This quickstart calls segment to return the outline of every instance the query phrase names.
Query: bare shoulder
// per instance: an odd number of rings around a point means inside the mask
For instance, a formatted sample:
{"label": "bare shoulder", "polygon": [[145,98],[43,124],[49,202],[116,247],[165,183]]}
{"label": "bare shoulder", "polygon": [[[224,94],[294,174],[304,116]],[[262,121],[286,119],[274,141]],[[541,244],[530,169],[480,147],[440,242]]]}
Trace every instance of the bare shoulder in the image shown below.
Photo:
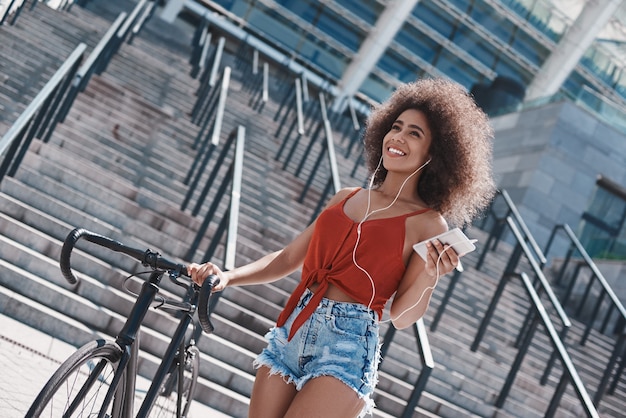
{"label": "bare shoulder", "polygon": [[441,214],[433,210],[428,211],[416,216],[411,217],[407,219],[407,241],[414,243],[420,242],[432,237],[440,234],[448,230],[448,224]]}
{"label": "bare shoulder", "polygon": [[338,191],[335,195],[330,198],[325,207],[329,207],[334,205],[342,201],[343,200],[352,193],[360,189],[360,187],[346,187]]}

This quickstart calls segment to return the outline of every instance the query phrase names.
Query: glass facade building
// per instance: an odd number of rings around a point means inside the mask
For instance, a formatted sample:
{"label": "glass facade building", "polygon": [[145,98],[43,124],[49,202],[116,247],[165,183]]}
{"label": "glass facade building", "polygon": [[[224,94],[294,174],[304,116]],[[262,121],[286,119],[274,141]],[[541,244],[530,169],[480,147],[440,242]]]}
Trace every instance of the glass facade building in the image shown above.
{"label": "glass facade building", "polygon": [[[384,101],[398,84],[429,76],[450,78],[474,93],[480,105],[478,86],[495,86],[499,78],[507,79],[523,90],[533,83],[545,62],[559,48],[585,7],[585,0],[258,0],[201,0],[202,4],[218,12],[335,85],[340,85],[342,79],[351,77],[350,64],[362,58],[361,46],[384,30],[380,23],[385,12],[404,3],[410,11],[391,23],[399,27],[389,42],[385,40],[382,55],[366,60],[367,75],[359,85],[358,92],[375,101]],[[606,0],[597,7],[604,7],[610,2],[617,8],[605,25],[612,31],[602,29],[567,75],[556,94],[514,108],[517,112],[557,100],[568,99],[626,137],[626,61],[619,50],[626,41],[626,6],[617,0]],[[578,223],[582,241],[593,255],[608,254],[626,259],[626,194],[597,185],[595,192],[588,191],[588,207],[579,207],[576,220],[568,218],[567,222]],[[516,184],[535,174],[507,167],[502,177],[512,176],[509,186],[520,195],[533,196],[533,187]],[[626,178],[617,167],[609,177],[619,186]],[[562,163],[576,170],[593,157]],[[585,156],[593,146],[581,145],[571,155]],[[607,169],[605,164],[589,168],[588,178]],[[562,135],[573,136],[567,131],[576,121],[567,121],[561,125]],[[606,139],[590,137],[579,139],[578,145],[588,141],[599,143]],[[606,153],[626,156],[626,145]],[[510,138],[500,132],[500,142],[520,138],[518,132]],[[558,185],[560,173],[549,173]],[[514,154],[524,154],[521,142]],[[546,150],[553,146],[554,141],[546,140]],[[548,222],[540,221],[536,223],[541,230]],[[560,214],[550,222],[562,222]],[[532,218],[540,219],[542,215],[533,213]],[[566,213],[575,213],[570,207]]]}
{"label": "glass facade building", "polygon": [[[401,28],[360,88],[360,92],[377,101],[384,100],[398,83],[426,76],[446,76],[462,84],[469,90],[476,84],[489,84],[497,75],[510,78],[525,86],[530,83],[545,60],[555,48],[575,18],[565,13],[549,0],[419,0],[403,22]],[[332,79],[339,80],[364,41],[375,27],[377,19],[386,7],[394,7],[394,1],[374,0],[204,0],[205,4],[244,23],[247,29],[262,36],[275,46]],[[598,39],[588,48],[583,57],[562,86],[561,93],[572,99],[578,98],[585,87],[626,106],[626,74],[620,57],[615,54],[615,39]],[[612,20],[612,24],[620,26],[621,9]]]}

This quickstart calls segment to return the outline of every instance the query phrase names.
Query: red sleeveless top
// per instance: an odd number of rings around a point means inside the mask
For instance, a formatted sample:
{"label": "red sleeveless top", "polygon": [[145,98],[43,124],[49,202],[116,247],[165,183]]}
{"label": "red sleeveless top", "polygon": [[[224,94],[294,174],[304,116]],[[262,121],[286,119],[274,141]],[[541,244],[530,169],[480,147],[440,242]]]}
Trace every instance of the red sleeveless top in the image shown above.
{"label": "red sleeveless top", "polygon": [[345,202],[360,189],[356,189],[341,202],[324,210],[318,217],[306,255],[302,270],[302,280],[292,294],[277,321],[277,326],[283,326],[289,316],[295,309],[303,293],[314,283],[319,283],[317,290],[308,304],[295,320],[289,334],[289,340],[316,309],[331,283],[358,302],[371,308],[381,318],[384,307],[389,298],[394,294],[406,269],[402,257],[405,239],[406,218],[420,214],[430,210],[425,209],[389,218],[366,220],[361,227],[361,236],[355,256],[356,262],[370,274],[375,287],[375,294],[368,276],[353,263],[353,252],[357,237],[357,228],[359,224],[347,216],[344,211]]}

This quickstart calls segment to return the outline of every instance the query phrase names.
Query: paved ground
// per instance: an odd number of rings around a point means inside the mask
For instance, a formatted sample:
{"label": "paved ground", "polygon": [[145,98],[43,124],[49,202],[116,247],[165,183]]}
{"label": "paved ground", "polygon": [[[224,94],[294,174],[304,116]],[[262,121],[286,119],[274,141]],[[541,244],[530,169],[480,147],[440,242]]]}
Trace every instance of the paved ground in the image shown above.
{"label": "paved ground", "polygon": [[[6,316],[0,315],[0,418],[22,418],[33,400],[47,381],[64,359],[68,357],[76,348]],[[192,406],[190,417],[217,418],[227,418],[228,416],[196,402]]]}

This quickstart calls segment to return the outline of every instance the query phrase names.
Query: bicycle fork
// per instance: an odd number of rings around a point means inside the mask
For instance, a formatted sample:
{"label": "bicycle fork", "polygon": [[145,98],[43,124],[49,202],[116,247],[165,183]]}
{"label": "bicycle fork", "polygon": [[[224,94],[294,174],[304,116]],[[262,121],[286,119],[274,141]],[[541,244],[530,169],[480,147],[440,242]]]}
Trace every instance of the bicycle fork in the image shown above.
{"label": "bicycle fork", "polygon": [[143,418],[147,417],[151,407],[159,394],[160,387],[170,369],[171,366],[175,359],[178,350],[181,349],[181,355],[184,356],[184,346],[183,344],[186,331],[192,320],[192,314],[186,312],[183,319],[180,322],[174,335],[173,336],[160,365],[155,375],[148,391],[143,401],[140,409],[137,415],[137,418]]}

